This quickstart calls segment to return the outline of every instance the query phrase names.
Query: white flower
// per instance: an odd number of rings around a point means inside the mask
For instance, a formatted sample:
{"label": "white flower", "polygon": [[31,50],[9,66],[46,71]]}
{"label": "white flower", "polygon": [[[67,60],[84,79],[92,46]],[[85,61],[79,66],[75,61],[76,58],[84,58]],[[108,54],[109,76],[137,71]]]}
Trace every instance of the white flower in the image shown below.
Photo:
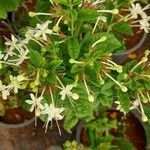
{"label": "white flower", "polygon": [[131,14],[131,18],[133,19],[137,19],[138,18],[138,14],[139,15],[143,18],[147,17],[147,15],[144,11],[148,9],[149,9],[150,5],[146,5],[143,9],[140,4],[141,3],[135,3],[137,4],[132,3],[130,8],[129,9]]}
{"label": "white flower", "polygon": [[11,40],[7,39],[9,38],[5,38],[6,40],[5,45],[8,46],[9,46],[9,50],[11,51],[15,49],[16,49],[18,41],[18,39],[13,35],[11,35]]}
{"label": "white flower", "polygon": [[140,25],[140,29],[142,29],[147,33],[149,33],[150,29],[150,25],[149,20],[150,22],[150,17],[146,17],[144,18],[139,21]]}
{"label": "white flower", "polygon": [[140,104],[139,105],[139,100],[134,100],[132,103],[131,101],[132,105],[130,108],[130,110],[137,109],[137,108]]}
{"label": "white flower", "polygon": [[88,100],[91,102],[94,102],[94,98],[92,94],[90,94],[90,90],[88,88],[85,78],[85,76],[83,76],[83,79],[86,91],[88,96]]}
{"label": "white flower", "polygon": [[44,105],[44,111],[43,109],[42,114],[47,114],[48,115],[47,119],[48,121],[52,121],[52,119],[58,120],[62,120],[64,116],[61,114],[65,109],[63,107],[61,108],[56,108],[52,102],[49,106],[46,102]]}
{"label": "white flower", "polygon": [[66,96],[70,97],[75,100],[79,99],[79,95],[75,93],[71,92],[71,91],[73,87],[73,85],[68,85],[65,87],[60,88],[63,90],[60,92],[61,97],[62,95],[61,99],[63,100],[67,97]]}
{"label": "white flower", "polygon": [[22,49],[18,51],[20,52],[17,56],[18,58],[10,60],[7,62],[12,62],[18,66],[24,62],[24,60],[28,59],[28,57],[27,57],[29,50],[28,52],[28,48],[27,50]]}
{"label": "white flower", "polygon": [[[4,58],[5,62],[7,60],[10,55],[11,57],[15,55],[16,56],[18,56],[18,52],[20,53],[22,51],[28,50],[28,48],[26,46],[27,42],[28,44],[28,39],[20,40],[18,40],[18,39],[13,36],[15,35],[12,35],[12,41],[10,41],[10,40],[6,38],[7,42],[6,40],[5,45],[7,46],[6,50],[6,54]],[[17,51],[15,53],[14,50],[15,48]]]}
{"label": "white flower", "polygon": [[46,34],[52,35],[51,34],[54,32],[52,30],[48,29],[49,22],[50,23],[52,22],[50,21],[46,21],[45,23],[41,24],[37,24],[36,29],[36,34],[35,32],[34,36],[37,40],[39,37],[43,37],[41,38],[45,41],[47,41],[47,35]]}
{"label": "white flower", "polygon": [[3,60],[4,54],[2,54],[1,50],[0,53],[0,61],[2,58]]}
{"label": "white flower", "polygon": [[9,89],[10,91],[9,87],[8,87],[4,85],[3,86],[1,80],[0,83],[0,90],[2,93],[2,97],[5,101],[10,94]]}
{"label": "white flower", "polygon": [[[55,119],[57,123],[57,120],[61,120],[65,117],[61,114],[63,113],[65,109],[63,107],[59,108],[56,108],[52,102],[49,106],[46,102],[44,105],[44,110],[40,113],[42,114],[46,114],[47,116],[46,124],[46,128],[45,133],[47,130],[49,122],[52,122],[52,119]],[[60,133],[61,135],[61,132]]]}
{"label": "white flower", "polygon": [[125,115],[126,113],[121,105],[120,101],[115,101],[114,103],[118,104],[117,105],[116,110],[120,110],[119,111],[124,113]]}
{"label": "white flower", "polygon": [[35,108],[35,110],[36,114],[35,112],[36,116],[39,116],[41,114],[38,112],[44,109],[44,107],[41,103],[41,100],[43,100],[43,96],[38,97],[34,96],[35,95],[31,93],[30,95],[31,99],[32,100],[26,100],[26,104],[27,103],[31,105],[30,111],[32,112]]}
{"label": "white flower", "polygon": [[13,77],[12,75],[8,76],[10,77],[11,82],[9,86],[10,87],[14,89],[14,93],[18,93],[18,89],[21,89],[21,85],[23,81],[27,80],[27,78],[22,74],[20,75],[16,76],[18,77]]}

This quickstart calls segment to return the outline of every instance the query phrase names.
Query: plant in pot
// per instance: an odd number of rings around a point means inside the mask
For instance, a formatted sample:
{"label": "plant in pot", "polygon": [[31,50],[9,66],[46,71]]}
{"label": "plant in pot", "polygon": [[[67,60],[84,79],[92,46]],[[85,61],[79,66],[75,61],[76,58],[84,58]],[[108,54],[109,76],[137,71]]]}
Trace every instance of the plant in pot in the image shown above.
{"label": "plant in pot", "polygon": [[[50,122],[52,127],[52,121],[55,121],[61,136],[61,129],[59,126],[59,121],[64,119],[64,127],[68,132],[81,120],[89,121],[93,119],[95,110],[98,110],[100,105],[103,105],[111,108],[114,101],[118,104],[117,108],[125,114],[132,108],[137,108],[141,114],[142,120],[147,122],[147,118],[143,110],[142,102],[146,103],[149,99],[149,71],[148,56],[150,52],[149,50],[145,51],[145,55],[141,60],[131,62],[123,66],[117,64],[111,60],[112,53],[124,47],[124,43],[116,34],[112,29],[113,22],[110,22],[111,15],[120,17],[119,10],[122,6],[123,1],[110,1],[106,2],[102,1],[60,0],[50,2],[49,6],[51,10],[49,13],[41,12],[36,13],[32,12],[28,13],[31,17],[40,16],[46,16],[47,21],[41,21],[34,27],[27,27],[22,34],[21,32],[18,36],[12,35],[10,40],[6,38],[6,49],[2,50],[0,56],[1,72],[3,72],[0,89],[2,98],[7,104],[13,95],[16,98],[21,106],[35,114],[35,125],[39,117],[44,123],[45,133],[49,127]],[[130,26],[125,23],[129,30],[127,32],[130,30]],[[100,20],[101,24],[97,24]]]}
{"label": "plant in pot", "polygon": [[132,114],[128,114],[125,119],[124,117],[120,112],[113,110],[107,110],[107,113],[106,111],[102,112],[101,110],[101,114],[91,121],[86,123],[81,122],[83,123],[78,125],[78,131],[76,141],[66,141],[62,147],[66,150],[72,149],[76,150],[97,150],[101,149],[108,150],[115,150],[119,149],[124,150],[133,150],[137,149],[138,150],[142,150],[146,149],[145,138],[145,133],[143,127],[140,123],[138,119],[133,116]]}

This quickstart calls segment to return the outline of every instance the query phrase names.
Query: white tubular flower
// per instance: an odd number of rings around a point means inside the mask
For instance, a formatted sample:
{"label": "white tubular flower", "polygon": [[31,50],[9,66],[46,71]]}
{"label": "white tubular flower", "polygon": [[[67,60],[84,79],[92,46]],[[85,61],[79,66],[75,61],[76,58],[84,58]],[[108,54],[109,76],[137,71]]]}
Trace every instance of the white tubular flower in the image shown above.
{"label": "white tubular flower", "polygon": [[130,110],[137,109],[139,105],[140,105],[138,100],[134,100],[132,103],[131,101],[132,105],[130,108]]}
{"label": "white tubular flower", "polygon": [[11,75],[9,76],[10,78],[11,83],[10,83],[9,87],[12,89],[14,89],[14,93],[18,93],[18,89],[21,89],[21,85],[23,81],[27,80],[27,79],[23,74],[21,75],[16,76],[18,77],[14,77]]}
{"label": "white tubular flower", "polygon": [[139,94],[137,95],[137,99],[139,102],[140,109],[141,111],[141,116],[142,114],[141,118],[143,122],[147,122],[148,120],[148,119],[144,111],[140,98]]}
{"label": "white tubular flower", "polygon": [[11,35],[11,40],[7,39],[9,38],[5,38],[6,40],[5,45],[9,47],[9,51],[10,49],[11,51],[17,48],[18,39],[13,35]]}
{"label": "white tubular flower", "polygon": [[[8,41],[5,42],[6,47],[7,46],[6,50],[6,54],[4,58],[4,61],[6,61],[10,55],[11,57],[15,55],[16,56],[18,56],[18,52],[20,53],[21,51],[25,51],[29,49],[26,47],[26,45],[28,42],[28,40],[27,39],[21,40],[20,40],[16,38],[12,35],[12,41],[8,40],[10,39],[4,38]],[[14,50],[14,49],[17,50],[15,53]],[[9,59],[8,61],[10,61]]]}
{"label": "white tubular flower", "polygon": [[95,100],[93,96],[90,92],[90,90],[89,90],[84,76],[83,75],[83,80],[85,87],[88,97],[89,102],[94,102],[94,100]]}
{"label": "white tubular flower", "polygon": [[2,54],[1,50],[0,53],[0,59],[1,61],[4,57],[4,54]]}
{"label": "white tubular flower", "polygon": [[41,38],[45,41],[47,41],[47,35],[46,34],[52,35],[51,34],[54,32],[52,30],[48,29],[48,25],[52,22],[50,21],[46,21],[45,23],[41,24],[37,24],[36,29],[36,34],[35,32],[34,36],[36,39],[43,37]]}
{"label": "white tubular flower", "polygon": [[118,9],[114,9],[112,10],[97,10],[97,12],[103,13],[107,13],[118,14],[119,12],[119,10]]}
{"label": "white tubular flower", "polygon": [[119,86],[122,92],[127,92],[128,90],[128,88],[117,81],[111,76],[107,73],[105,72],[104,72],[107,77],[108,77],[115,83]]}
{"label": "white tubular flower", "polygon": [[31,106],[30,110],[32,113],[35,108],[35,115],[38,116],[41,114],[38,112],[44,109],[44,107],[41,103],[42,99],[43,101],[43,96],[38,97],[34,96],[35,95],[31,93],[30,95],[31,99],[32,100],[26,100],[26,103],[30,104]]}
{"label": "white tubular flower", "polygon": [[[46,128],[45,133],[47,130],[49,122],[52,122],[53,119],[55,119],[57,124],[57,120],[61,120],[65,117],[61,114],[64,112],[65,108],[61,107],[62,108],[56,108],[52,102],[49,106],[46,102],[46,104],[44,104],[44,110],[40,113],[42,114],[46,114],[47,116],[46,124]],[[60,133],[61,135],[61,132]]]}
{"label": "white tubular flower", "polygon": [[62,87],[58,86],[55,86],[62,90],[60,93],[62,101],[63,100],[66,98],[67,95],[70,99],[71,98],[75,100],[79,99],[79,95],[77,93],[73,93],[71,90],[73,89],[74,85],[73,84],[69,85],[66,86],[66,88],[57,76],[56,77],[59,82],[61,86]]}
{"label": "white tubular flower", "polygon": [[135,3],[137,4],[132,3],[130,8],[129,9],[131,14],[131,18],[133,19],[137,19],[138,18],[138,14],[139,15],[143,18],[147,17],[147,15],[144,11],[148,9],[149,9],[150,5],[146,5],[143,9],[140,4],[141,3]]}
{"label": "white tubular flower", "polygon": [[140,29],[142,29],[147,33],[149,33],[150,29],[150,25],[149,20],[150,22],[150,17],[146,17],[144,18],[139,21],[140,25]]}
{"label": "white tubular flower", "polygon": [[71,92],[71,90],[72,90],[74,86],[72,85],[68,85],[65,87],[60,88],[63,90],[60,92],[61,97],[62,95],[61,99],[63,100],[67,97],[66,96],[70,97],[75,100],[79,99],[79,95],[75,93]]}
{"label": "white tubular flower", "polygon": [[18,58],[10,60],[7,62],[12,62],[18,66],[24,62],[24,60],[28,59],[28,57],[27,57],[29,50],[28,52],[28,48],[27,50],[22,50],[24,49],[20,50],[18,55],[17,56]]}
{"label": "white tubular flower", "polygon": [[5,101],[10,94],[10,92],[8,91],[10,91],[9,87],[8,87],[4,85],[2,85],[1,79],[0,82],[0,90],[2,93],[2,97]]}
{"label": "white tubular flower", "polygon": [[52,121],[52,119],[58,120],[62,120],[64,116],[63,117],[62,113],[65,109],[63,107],[61,108],[56,108],[52,102],[49,106],[46,102],[44,105],[44,111],[43,109],[42,114],[47,114],[48,115],[47,119],[48,121]]}

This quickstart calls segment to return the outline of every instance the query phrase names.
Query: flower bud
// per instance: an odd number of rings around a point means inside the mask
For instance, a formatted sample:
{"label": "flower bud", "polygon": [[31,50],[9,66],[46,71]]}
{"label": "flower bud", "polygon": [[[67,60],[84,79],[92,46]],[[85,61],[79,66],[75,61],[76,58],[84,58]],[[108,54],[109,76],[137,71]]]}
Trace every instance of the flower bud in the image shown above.
{"label": "flower bud", "polygon": [[117,9],[113,9],[112,12],[114,14],[118,14],[119,10]]}
{"label": "flower bud", "polygon": [[148,99],[143,95],[142,95],[141,99],[143,103],[148,103]]}
{"label": "flower bud", "polygon": [[150,50],[146,50],[144,53],[146,57],[150,54]]}
{"label": "flower bud", "polygon": [[36,87],[35,86],[32,90],[33,92],[37,92],[38,88]]}
{"label": "flower bud", "polygon": [[122,91],[123,92],[127,92],[127,90],[128,90],[126,86],[121,85],[120,87]]}
{"label": "flower bud", "polygon": [[122,66],[121,65],[117,65],[116,67],[116,71],[119,73],[123,72],[122,71]]}
{"label": "flower bud", "polygon": [[70,96],[75,100],[79,99],[79,95],[75,93],[72,93]]}
{"label": "flower bud", "polygon": [[68,24],[68,20],[65,19],[64,22],[64,24]]}
{"label": "flower bud", "polygon": [[37,14],[33,12],[29,12],[29,16],[31,17],[35,17],[36,15]]}
{"label": "flower bud", "polygon": [[70,58],[69,63],[74,64],[72,63],[76,63],[77,62],[73,59],[71,59]]}
{"label": "flower bud", "polygon": [[31,82],[30,85],[31,88],[35,88],[35,86],[36,86],[34,82]]}
{"label": "flower bud", "polygon": [[143,122],[147,122],[148,120],[147,115],[146,117],[145,113],[143,113],[141,118]]}
{"label": "flower bud", "polygon": [[21,89],[26,89],[27,85],[27,83],[23,83],[21,86]]}
{"label": "flower bud", "polygon": [[144,63],[148,61],[148,58],[147,57],[143,57],[141,60],[142,63]]}
{"label": "flower bud", "polygon": [[55,32],[59,32],[60,31],[60,27],[57,25],[56,24],[53,28],[54,33]]}
{"label": "flower bud", "polygon": [[94,102],[94,98],[91,94],[90,96],[89,94],[88,99],[90,102]]}

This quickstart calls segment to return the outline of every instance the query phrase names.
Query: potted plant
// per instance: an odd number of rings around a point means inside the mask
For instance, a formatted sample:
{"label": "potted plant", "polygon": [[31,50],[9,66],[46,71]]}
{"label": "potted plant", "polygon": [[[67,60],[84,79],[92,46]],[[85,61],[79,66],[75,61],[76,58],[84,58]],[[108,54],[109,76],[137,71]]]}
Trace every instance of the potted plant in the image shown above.
{"label": "potted plant", "polygon": [[[81,122],[78,126],[77,131],[77,137],[76,139],[78,144],[76,146],[77,149],[80,144],[83,144],[85,148],[90,149],[108,149],[120,149],[124,150],[129,149],[133,150],[134,149],[141,150],[145,150],[146,148],[146,134],[142,124],[141,123],[137,117],[131,113],[128,113],[124,118],[124,115],[118,111],[114,110],[111,110],[113,109],[102,112],[91,121],[86,123]],[[66,145],[67,141],[64,145],[65,147]]]}
{"label": "potted plant", "polygon": [[149,67],[148,58],[150,51],[146,49],[145,54],[141,60],[129,62],[124,66],[119,65],[111,60],[112,53],[122,49],[124,47],[124,43],[117,32],[113,30],[115,22],[111,18],[117,19],[118,27],[123,25],[128,30],[122,30],[127,34],[132,32],[130,25],[125,22],[120,16],[119,10],[129,2],[119,1],[111,1],[106,2],[102,0],[95,1],[69,0],[57,0],[55,1],[50,1],[49,6],[52,10],[48,13],[42,12],[29,12],[30,17],[46,16],[46,18],[42,17],[44,21],[37,23],[35,27],[27,27],[22,34],[21,32],[18,36],[12,35],[10,40],[6,38],[6,47],[0,54],[1,81],[0,88],[2,98],[7,104],[13,97],[23,108],[35,113],[35,125],[38,117],[45,122],[45,132],[47,131],[49,124],[55,121],[60,135],[61,135],[61,129],[59,126],[59,121],[64,120],[64,127],[69,133],[79,120],[91,121],[94,117],[93,113],[98,110],[101,105],[106,106],[111,108],[113,103],[117,104],[116,108],[125,114],[132,109],[137,109],[141,114],[142,121],[148,121],[143,109],[143,103],[147,103],[149,100],[149,93],[150,87],[149,78]]}
{"label": "potted plant", "polygon": [[77,150],[81,149],[82,150],[97,150],[101,149],[110,150],[115,150],[119,149],[124,150],[128,149],[129,150],[136,150],[134,149],[141,150],[145,150],[146,148],[146,139],[145,141],[146,135],[143,127],[139,121],[133,114],[129,114],[125,117],[119,112],[115,110],[107,110],[95,117],[95,119],[89,122],[85,123],[81,122],[78,126],[77,130],[77,134],[76,141],[71,141],[73,142],[66,141],[62,147],[66,150],[73,149]]}

